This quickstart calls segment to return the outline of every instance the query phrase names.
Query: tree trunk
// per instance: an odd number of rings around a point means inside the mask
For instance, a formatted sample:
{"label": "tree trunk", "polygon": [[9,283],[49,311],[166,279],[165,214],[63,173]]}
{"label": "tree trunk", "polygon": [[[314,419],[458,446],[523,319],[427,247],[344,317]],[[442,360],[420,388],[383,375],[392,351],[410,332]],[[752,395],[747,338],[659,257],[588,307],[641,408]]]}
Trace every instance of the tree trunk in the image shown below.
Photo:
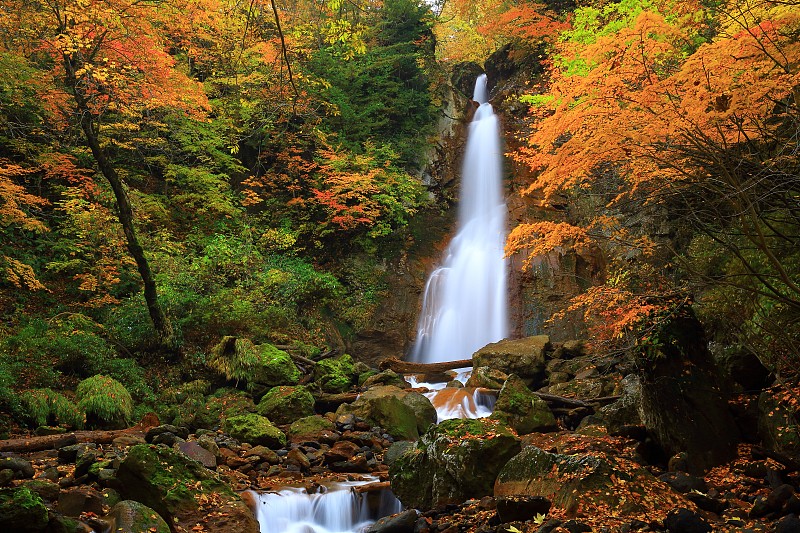
{"label": "tree trunk", "polygon": [[74,60],[66,54],[63,58],[67,85],[72,89],[77,111],[80,117],[79,124],[100,171],[110,184],[116,199],[118,218],[123,228],[128,250],[134,259],[143,282],[145,299],[149,314],[161,346],[171,351],[177,348],[174,332],[170,322],[164,313],[158,301],[155,280],[143,250],[139,243],[134,229],[132,208],[124,185],[115,168],[100,144],[93,113],[88,100],[79,87]]}

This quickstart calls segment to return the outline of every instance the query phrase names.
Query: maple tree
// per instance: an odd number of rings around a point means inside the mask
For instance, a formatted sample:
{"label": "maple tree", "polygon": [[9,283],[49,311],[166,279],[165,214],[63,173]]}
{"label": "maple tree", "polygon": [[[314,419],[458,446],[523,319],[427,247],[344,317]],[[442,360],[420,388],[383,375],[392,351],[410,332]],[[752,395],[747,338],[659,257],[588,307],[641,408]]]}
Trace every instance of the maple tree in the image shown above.
{"label": "maple tree", "polygon": [[539,223],[520,226],[511,233],[507,250],[511,254],[529,246],[543,254],[567,244],[585,245],[587,238],[603,247],[620,272],[628,272],[627,288],[619,285],[593,289],[575,302],[593,310],[616,308],[616,320],[603,311],[597,324],[616,335],[632,330],[637,321],[651,318],[656,300],[644,296],[686,289],[668,270],[650,281],[660,280],[661,286],[636,287],[633,281],[645,279],[628,258],[639,257],[638,263],[649,261],[669,243],[654,241],[625,220],[632,206],[641,205],[654,211],[661,209],[687,221],[728,254],[741,272],[723,275],[722,284],[747,292],[757,308],[768,300],[794,314],[798,309],[796,270],[792,272],[798,220],[792,206],[798,196],[796,167],[787,156],[796,144],[798,65],[800,49],[794,36],[800,22],[793,2],[727,2],[715,9],[690,2],[623,2],[576,10],[571,28],[551,50],[549,85],[539,93],[522,99],[531,105],[530,131],[525,145],[511,156],[536,172],[534,179],[525,193],[540,198],[541,205],[564,205],[564,196],[575,198],[594,193],[597,215],[554,224]]}

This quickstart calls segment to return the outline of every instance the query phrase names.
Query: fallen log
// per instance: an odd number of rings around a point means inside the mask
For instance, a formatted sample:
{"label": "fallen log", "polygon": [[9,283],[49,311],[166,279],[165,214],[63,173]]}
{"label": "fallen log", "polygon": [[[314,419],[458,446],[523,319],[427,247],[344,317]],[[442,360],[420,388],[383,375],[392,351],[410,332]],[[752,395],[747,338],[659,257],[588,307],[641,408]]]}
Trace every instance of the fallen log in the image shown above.
{"label": "fallen log", "polygon": [[380,482],[375,482],[363,485],[351,487],[351,491],[352,491],[358,494],[366,493],[379,492],[383,490],[392,488],[389,481],[382,481]]}
{"label": "fallen log", "polygon": [[447,362],[431,363],[418,363],[405,361],[395,358],[391,358],[381,362],[378,367],[382,370],[389,369],[402,374],[433,374],[455,369],[472,366],[472,359],[466,359]]}
{"label": "fallen log", "polygon": [[118,430],[93,430],[77,431],[61,434],[12,439],[0,440],[0,452],[26,453],[59,448],[73,444],[92,442],[98,444],[110,444],[115,439],[122,436],[143,436],[149,428],[159,425],[158,417],[153,413],[149,413],[136,425],[129,428]]}
{"label": "fallen log", "polygon": [[323,394],[315,395],[315,411],[324,413],[330,411],[335,411],[341,405],[345,403],[352,403],[357,399],[360,393],[348,392],[349,393],[329,394]]}
{"label": "fallen log", "polygon": [[581,407],[592,408],[591,404],[586,401],[540,392],[533,392],[533,394],[549,403],[559,404],[568,407]]}

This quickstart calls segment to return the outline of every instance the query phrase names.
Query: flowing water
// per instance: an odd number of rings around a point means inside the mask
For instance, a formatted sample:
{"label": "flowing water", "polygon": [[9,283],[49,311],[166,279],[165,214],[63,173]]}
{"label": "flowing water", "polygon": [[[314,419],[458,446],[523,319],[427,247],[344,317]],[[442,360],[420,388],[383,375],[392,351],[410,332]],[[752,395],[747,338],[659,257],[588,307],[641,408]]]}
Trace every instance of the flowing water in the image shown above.
{"label": "flowing water", "polygon": [[506,233],[506,207],[502,192],[502,158],[499,121],[488,101],[486,75],[481,75],[476,81],[473,99],[480,104],[469,127],[462,176],[457,232],[448,247],[442,264],[432,272],[426,284],[417,332],[417,340],[410,358],[414,361],[427,363],[466,359],[485,345],[505,338],[508,333],[506,282],[506,262],[503,251]]}
{"label": "flowing water", "polygon": [[318,493],[310,494],[301,488],[286,488],[280,491],[256,494],[256,517],[259,522],[261,533],[344,533],[357,532],[369,526],[381,517],[397,513],[402,510],[400,503],[388,489],[377,493],[355,493],[351,488],[368,482],[344,482],[321,487]]}
{"label": "flowing water", "polygon": [[[488,100],[486,75],[477,79],[473,99],[480,104],[470,125],[463,169],[457,234],[450,243],[441,266],[432,273],[426,285],[416,343],[411,360],[428,363],[469,358],[478,348],[507,337],[506,266],[503,250],[505,240],[506,208],[502,194],[502,160],[499,123]],[[376,494],[358,494],[350,490],[357,482],[334,484],[312,495],[300,488],[286,488],[280,491],[255,495],[261,533],[340,533],[360,531],[381,517],[400,512],[402,504],[388,491],[383,491],[375,503]],[[439,421],[454,418],[476,418],[490,415],[495,399],[494,395],[481,389],[446,387],[442,384],[420,383],[410,377],[413,386],[421,385],[431,390],[427,395],[436,407]],[[470,369],[461,369],[456,378],[465,383]]]}
{"label": "flowing water", "polygon": [[[463,166],[457,232],[448,247],[442,264],[432,272],[426,284],[417,331],[417,340],[410,358],[417,362],[428,363],[467,359],[477,350],[508,335],[506,280],[507,264],[503,254],[506,235],[506,206],[502,192],[502,158],[499,121],[488,101],[487,80],[484,74],[476,80],[473,100],[479,104],[469,128]],[[432,390],[427,395],[437,409],[439,421],[452,418],[479,418],[491,413],[495,397],[479,389],[445,387],[440,384],[421,384]]]}

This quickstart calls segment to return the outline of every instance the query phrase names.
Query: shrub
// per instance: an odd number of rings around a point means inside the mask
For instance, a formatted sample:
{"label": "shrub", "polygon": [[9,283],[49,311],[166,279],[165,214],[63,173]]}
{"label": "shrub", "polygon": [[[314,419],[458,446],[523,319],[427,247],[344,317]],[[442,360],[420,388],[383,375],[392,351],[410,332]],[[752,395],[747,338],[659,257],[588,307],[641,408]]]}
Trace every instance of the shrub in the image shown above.
{"label": "shrub", "polygon": [[222,341],[213,349],[211,358],[208,363],[209,367],[224,375],[226,379],[246,382],[249,389],[253,389],[257,384],[269,386],[296,384],[300,377],[300,373],[287,353],[269,344],[265,344],[257,346],[247,339],[231,337],[224,337]]}
{"label": "shrub", "polygon": [[23,407],[24,416],[33,427],[44,426],[63,425],[68,427],[83,428],[84,415],[74,403],[61,394],[48,388],[25,391],[20,394],[20,401]]}
{"label": "shrub", "polygon": [[77,387],[76,394],[78,401],[78,407],[86,413],[87,424],[116,427],[126,427],[130,422],[133,411],[133,401],[130,394],[121,383],[110,377],[102,375],[96,375],[82,381]]}

